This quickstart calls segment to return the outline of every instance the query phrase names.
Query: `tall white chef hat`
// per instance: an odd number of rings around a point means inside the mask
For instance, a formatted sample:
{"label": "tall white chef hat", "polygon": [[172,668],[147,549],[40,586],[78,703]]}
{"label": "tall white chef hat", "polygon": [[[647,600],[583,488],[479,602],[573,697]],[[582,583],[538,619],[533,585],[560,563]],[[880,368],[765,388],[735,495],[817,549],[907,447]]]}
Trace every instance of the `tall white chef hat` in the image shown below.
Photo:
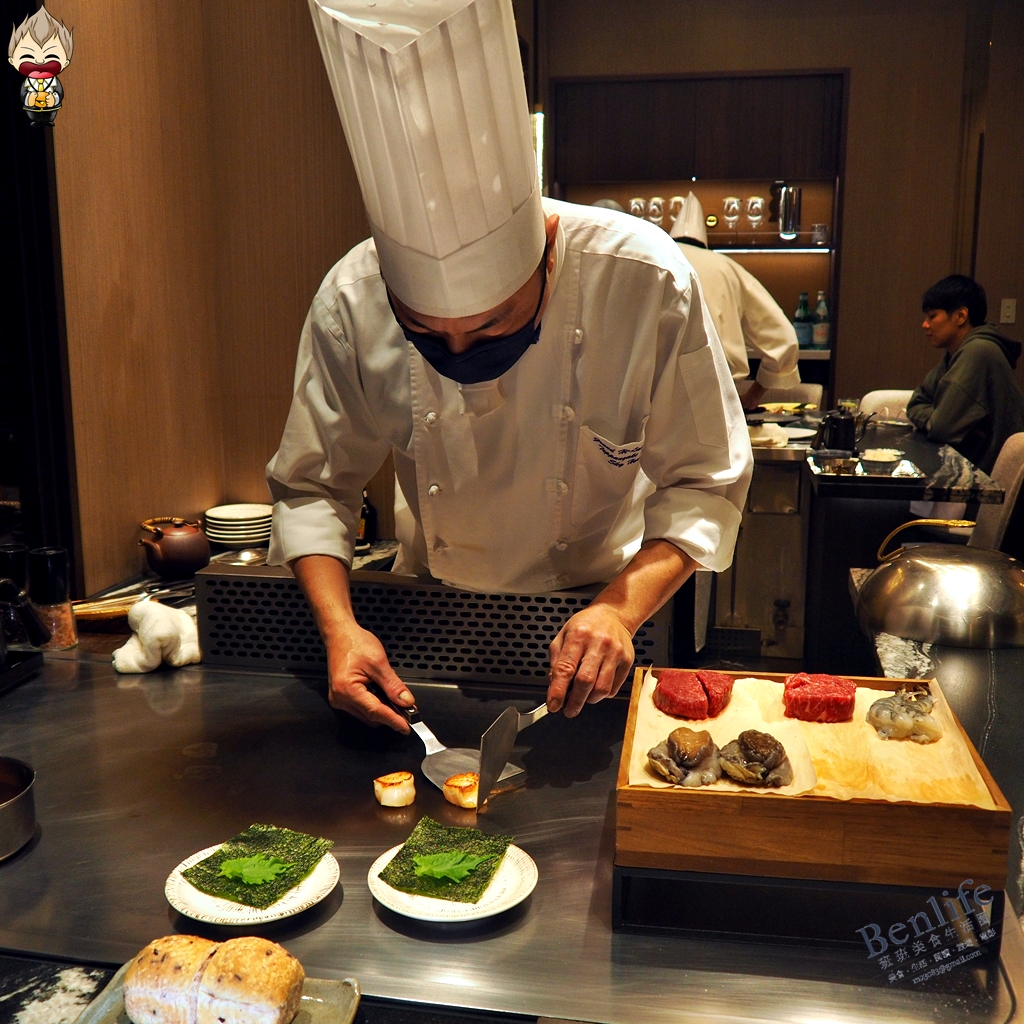
{"label": "tall white chef hat", "polygon": [[521,287],[540,264],[544,247],[544,224],[522,68],[510,0],[309,0],[316,31],[363,195],[382,271],[391,290],[410,308],[433,317],[461,317],[492,309]]}
{"label": "tall white chef hat", "polygon": [[684,200],[683,205],[670,231],[671,237],[675,240],[693,239],[707,247],[708,241],[704,218],[704,212],[698,199],[691,190]]}

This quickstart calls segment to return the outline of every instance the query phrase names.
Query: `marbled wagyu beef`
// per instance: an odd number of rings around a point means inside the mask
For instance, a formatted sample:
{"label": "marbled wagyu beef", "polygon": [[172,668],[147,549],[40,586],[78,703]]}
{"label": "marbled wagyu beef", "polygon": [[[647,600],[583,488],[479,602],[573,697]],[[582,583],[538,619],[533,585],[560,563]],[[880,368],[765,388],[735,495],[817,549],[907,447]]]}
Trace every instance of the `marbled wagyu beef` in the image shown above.
{"label": "marbled wagyu beef", "polygon": [[851,680],[831,675],[799,673],[786,677],[783,697],[786,716],[809,722],[834,723],[851,721],[853,717],[856,692],[856,686]]}
{"label": "marbled wagyu beef", "polygon": [[724,673],[702,670],[694,672],[675,669],[665,669],[660,672],[653,697],[655,705],[666,714],[689,719],[701,719],[717,716],[729,704],[734,678]]}
{"label": "marbled wagyu beef", "polygon": [[695,672],[674,669],[665,669],[660,672],[653,696],[654,705],[665,713],[677,717],[692,719],[705,719],[708,715],[708,697]]}
{"label": "marbled wagyu beef", "polygon": [[696,674],[707,696],[708,706],[708,717],[714,717],[721,713],[730,701],[734,682],[734,677],[725,673],[706,670],[698,670]]}

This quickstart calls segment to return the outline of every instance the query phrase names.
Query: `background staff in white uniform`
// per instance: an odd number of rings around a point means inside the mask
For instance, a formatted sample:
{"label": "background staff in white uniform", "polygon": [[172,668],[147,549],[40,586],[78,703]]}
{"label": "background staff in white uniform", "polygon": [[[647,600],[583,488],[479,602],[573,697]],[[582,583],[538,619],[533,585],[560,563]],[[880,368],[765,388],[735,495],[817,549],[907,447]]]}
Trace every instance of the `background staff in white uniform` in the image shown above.
{"label": "background staff in white uniform", "polygon": [[330,272],[313,302],[300,345],[293,403],[279,451],[267,469],[276,503],[270,561],[290,564],[305,590],[327,646],[332,704],[405,732],[406,722],[368,692],[375,681],[400,705],[413,701],[376,638],[355,624],[347,582],[363,485],[391,450],[411,516],[402,537],[401,565],[424,565],[434,576],[470,589],[507,592],[553,589],[610,580],[595,602],[569,620],[552,645],[549,708],[570,714],[618,690],[633,660],[632,634],[700,564],[721,570],[730,562],[751,466],[749,440],[725,361],[688,268],[665,233],[626,216],[545,201],[539,195],[513,20],[509,0],[442,0],[416,6],[380,4],[384,24],[366,25],[364,5],[347,0],[311,0],[314,19],[374,231]]}
{"label": "background staff in white uniform", "polygon": [[670,232],[698,276],[705,301],[712,315],[734,379],[739,382],[749,377],[748,355],[760,358],[760,364],[755,381],[740,399],[745,408],[755,408],[768,388],[788,388],[800,383],[798,363],[798,340],[792,323],[760,281],[739,264],[723,254],[709,250],[703,210],[697,197],[690,192]]}

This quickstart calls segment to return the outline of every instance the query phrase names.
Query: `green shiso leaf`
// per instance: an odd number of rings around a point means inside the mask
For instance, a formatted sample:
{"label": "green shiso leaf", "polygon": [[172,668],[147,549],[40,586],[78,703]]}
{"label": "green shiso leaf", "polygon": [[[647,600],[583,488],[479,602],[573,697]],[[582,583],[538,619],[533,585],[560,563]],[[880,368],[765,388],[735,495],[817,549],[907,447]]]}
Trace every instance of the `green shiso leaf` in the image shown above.
{"label": "green shiso leaf", "polygon": [[[394,888],[408,893],[459,902],[477,903],[486,889],[512,841],[512,836],[488,835],[474,828],[447,827],[424,815],[416,826],[404,845],[378,876]],[[422,874],[417,870],[417,861],[443,854],[475,859],[480,858],[476,866],[459,880]]]}
{"label": "green shiso leaf", "polygon": [[[225,843],[208,857],[182,872],[185,879],[198,889],[208,894],[259,909],[268,908],[307,876],[333,845],[332,841],[271,825],[253,824]],[[265,881],[253,884],[238,877],[227,877],[220,871],[224,863],[260,857],[286,865],[286,869]]]}
{"label": "green shiso leaf", "polygon": [[251,857],[238,858],[222,862],[219,874],[227,878],[239,879],[249,885],[256,885],[271,881],[284,872],[295,865],[291,863],[285,862],[276,857],[268,857],[261,853]]}
{"label": "green shiso leaf", "polygon": [[454,882],[461,882],[482,863],[490,859],[492,855],[480,856],[467,854],[461,851],[452,851],[436,854],[414,855],[415,874],[420,877],[426,876],[438,879],[448,879]]}

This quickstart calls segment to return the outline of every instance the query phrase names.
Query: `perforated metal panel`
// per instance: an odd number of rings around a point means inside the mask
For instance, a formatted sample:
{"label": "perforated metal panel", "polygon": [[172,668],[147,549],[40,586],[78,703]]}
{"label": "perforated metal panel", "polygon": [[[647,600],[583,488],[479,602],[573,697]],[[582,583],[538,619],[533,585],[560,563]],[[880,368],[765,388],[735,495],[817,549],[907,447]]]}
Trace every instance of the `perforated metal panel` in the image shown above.
{"label": "perforated metal panel", "polygon": [[[407,678],[542,684],[547,675],[548,646],[568,617],[590,603],[598,588],[537,595],[478,594],[391,573],[352,572],[352,600],[357,621],[380,639],[396,672]],[[296,580],[287,569],[272,567],[210,567],[196,574],[196,596],[201,647],[205,664],[267,670],[326,672],[326,658],[321,638]],[[639,629],[634,640],[638,664],[669,664],[670,604]]]}

